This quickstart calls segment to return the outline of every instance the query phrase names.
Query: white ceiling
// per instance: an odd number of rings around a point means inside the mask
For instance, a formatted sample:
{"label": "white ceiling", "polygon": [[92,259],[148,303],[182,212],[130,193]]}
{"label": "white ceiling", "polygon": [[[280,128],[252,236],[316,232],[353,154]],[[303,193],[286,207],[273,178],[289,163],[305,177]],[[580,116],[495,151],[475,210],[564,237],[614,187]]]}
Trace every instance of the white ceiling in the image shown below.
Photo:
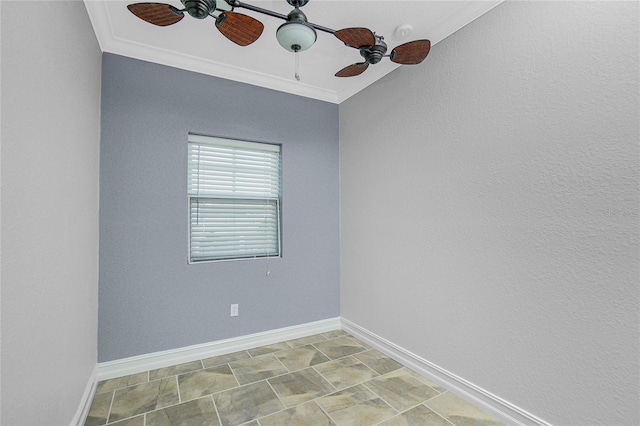
{"label": "white ceiling", "polygon": [[[137,0],[84,0],[99,43],[103,51],[264,87],[334,103],[340,103],[400,66],[385,58],[382,62],[371,66],[360,76],[339,79],[333,75],[343,67],[362,60],[358,50],[347,47],[333,35],[318,31],[318,40],[310,49],[299,54],[301,82],[294,79],[295,55],[285,50],[276,42],[275,33],[282,20],[243,9],[234,10],[258,19],[264,24],[264,32],[257,41],[246,47],[241,47],[226,39],[217,29],[213,18],[198,20],[186,14],[184,19],[170,27],[158,27],[141,20],[129,12],[126,6]],[[336,30],[351,27],[366,27],[384,37],[390,49],[408,41],[425,38],[431,40],[432,46],[499,4],[503,0],[485,1],[430,1],[312,0],[302,8],[310,22]],[[244,0],[244,2],[286,15],[293,8],[284,0]],[[411,24],[414,32],[407,38],[398,37],[394,32],[400,24]],[[138,0],[168,3],[183,9],[179,0]]]}

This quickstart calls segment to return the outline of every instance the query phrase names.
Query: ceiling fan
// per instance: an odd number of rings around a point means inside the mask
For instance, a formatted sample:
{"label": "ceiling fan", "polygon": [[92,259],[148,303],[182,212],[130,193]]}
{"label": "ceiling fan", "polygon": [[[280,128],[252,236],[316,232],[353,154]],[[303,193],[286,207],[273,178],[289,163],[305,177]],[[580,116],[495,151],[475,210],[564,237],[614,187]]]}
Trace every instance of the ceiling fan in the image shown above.
{"label": "ceiling fan", "polygon": [[307,18],[300,8],[307,4],[309,0],[286,0],[294,8],[289,14],[285,15],[235,0],[180,0],[185,9],[179,9],[169,4],[144,2],[131,4],[126,7],[139,18],[157,26],[169,26],[182,20],[185,12],[198,20],[213,16],[217,28],[226,38],[241,46],[246,46],[257,40],[263,32],[264,26],[261,22],[250,16],[235,12],[235,9],[242,8],[287,21],[279,27],[276,33],[277,40],[284,48],[292,52],[299,52],[307,49],[315,43],[317,37],[316,30],[332,34],[349,47],[358,49],[364,61],[347,66],[336,73],[335,77],[353,77],[361,74],[371,65],[379,62],[385,57],[389,57],[392,62],[405,65],[420,64],[430,52],[431,42],[425,39],[408,42],[394,48],[387,54],[388,48],[383,37],[366,28],[358,27],[335,30],[308,22]]}

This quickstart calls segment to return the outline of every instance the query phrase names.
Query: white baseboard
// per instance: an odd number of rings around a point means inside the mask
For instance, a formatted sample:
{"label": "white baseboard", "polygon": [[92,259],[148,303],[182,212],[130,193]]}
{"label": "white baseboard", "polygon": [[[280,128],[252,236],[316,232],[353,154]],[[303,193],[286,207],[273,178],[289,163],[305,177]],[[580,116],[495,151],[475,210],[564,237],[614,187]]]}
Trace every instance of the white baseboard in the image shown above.
{"label": "white baseboard", "polygon": [[340,317],[293,326],[223,340],[137,356],[106,362],[98,364],[97,380],[102,380],[114,378],[201,359],[253,348],[311,335],[340,329]]}
{"label": "white baseboard", "polygon": [[81,399],[79,406],[73,419],[70,426],[80,426],[84,424],[89,412],[93,399],[96,389],[97,383],[98,365],[96,365],[93,370],[91,376],[90,376]]}
{"label": "white baseboard", "polygon": [[409,368],[441,385],[447,389],[486,411],[508,424],[519,425],[552,426],[549,423],[470,382],[432,363],[346,319],[341,318],[342,329]]}
{"label": "white baseboard", "polygon": [[225,354],[335,330],[342,329],[409,368],[438,383],[450,391],[462,397],[508,424],[524,426],[550,426],[552,425],[517,406],[391,342],[346,319],[337,317],[329,319],[223,340],[132,357],[98,364],[86,391],[73,424],[82,424],[88,413],[95,389],[97,381],[128,375],[187,362]]}

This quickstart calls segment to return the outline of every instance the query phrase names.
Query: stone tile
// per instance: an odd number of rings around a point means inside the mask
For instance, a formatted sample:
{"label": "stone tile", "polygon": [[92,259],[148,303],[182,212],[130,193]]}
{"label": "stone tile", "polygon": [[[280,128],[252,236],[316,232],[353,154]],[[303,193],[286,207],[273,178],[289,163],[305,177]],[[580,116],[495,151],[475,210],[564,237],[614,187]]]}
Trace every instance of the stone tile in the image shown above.
{"label": "stone tile", "polygon": [[424,383],[428,386],[432,388],[440,393],[446,392],[446,390],[436,383],[417,373],[405,367],[405,371]]}
{"label": "stone tile", "polygon": [[327,357],[311,345],[307,345],[298,347],[277,353],[276,356],[289,371],[295,371],[329,361]]}
{"label": "stone tile", "polygon": [[329,415],[338,425],[372,425],[385,420],[397,414],[396,411],[363,385],[358,385],[320,398],[316,401]]}
{"label": "stone tile", "polygon": [[261,426],[280,426],[284,425],[307,426],[335,426],[335,424],[319,407],[315,402],[311,401],[271,415],[259,419]]}
{"label": "stone tile", "polygon": [[205,426],[219,426],[220,424],[212,399],[209,395],[208,397],[197,399],[152,412],[147,414],[147,424],[155,426],[194,425]]}
{"label": "stone tile", "polygon": [[361,425],[378,424],[388,426],[406,425],[465,426],[493,426],[502,424],[487,413],[450,393],[432,381],[408,369],[345,332],[338,330],[253,349],[214,357],[100,382],[85,425],[107,426],[182,425],[200,424],[253,426],[282,425]]}
{"label": "stone tile", "polygon": [[272,389],[266,381],[262,381],[214,394],[214,399],[221,421],[224,426],[231,425],[238,425],[285,409]]}
{"label": "stone tile", "polygon": [[363,342],[356,338],[352,338],[351,340],[352,340],[358,344],[363,347],[367,350],[369,350],[373,349],[373,347]]}
{"label": "stone tile", "polygon": [[380,424],[380,426],[413,426],[418,425],[441,426],[451,426],[453,425],[424,405],[419,405]]}
{"label": "stone tile", "polygon": [[320,342],[314,344],[314,346],[327,356],[333,360],[357,353],[365,351],[365,348],[345,336],[340,337]]}
{"label": "stone tile", "polygon": [[107,380],[99,382],[96,389],[96,394],[107,392],[126,387],[141,383],[148,382],[148,372],[143,372],[135,374],[117,378]]}
{"label": "stone tile", "polygon": [[260,347],[247,350],[252,357],[255,357],[288,349],[292,348],[285,342],[281,342],[274,344]]}
{"label": "stone tile", "polygon": [[179,401],[177,384],[175,376],[168,378],[140,384],[129,387],[116,390],[109,418],[110,422],[118,421],[123,419],[178,403]]}
{"label": "stone tile", "polygon": [[316,334],[316,335],[309,336],[291,340],[287,341],[287,342],[291,347],[295,347],[307,345],[319,342],[324,340],[328,340],[324,336],[320,334]]}
{"label": "stone tile", "polygon": [[347,338],[348,337],[356,343],[368,350],[373,349],[371,346],[365,343],[356,337],[349,334],[346,334]]}
{"label": "stone tile", "polygon": [[197,360],[199,361],[194,361],[180,364],[163,368],[149,371],[149,381],[151,381],[171,376],[182,374],[203,368],[201,361]]}
{"label": "stone tile", "polygon": [[346,334],[344,331],[340,330],[333,330],[333,331],[322,333],[321,335],[327,339],[330,339],[338,337],[346,336]]}
{"label": "stone tile", "polygon": [[202,360],[204,368],[207,368],[232,362],[237,361],[243,359],[247,359],[251,357],[247,351],[241,351],[232,353],[218,356],[216,356],[207,358]]}
{"label": "stone tile", "polygon": [[92,402],[87,418],[85,422],[85,426],[93,426],[102,425],[106,424],[113,395],[113,392],[107,392],[109,393],[96,394]]}
{"label": "stone tile", "polygon": [[276,377],[268,380],[274,390],[284,404],[288,407],[303,403],[324,395],[331,393],[335,390],[321,375],[311,368],[306,369]]}
{"label": "stone tile", "polygon": [[399,363],[376,350],[370,350],[353,355],[356,358],[381,375],[394,371],[403,367],[402,364]]}
{"label": "stone tile", "polygon": [[316,366],[315,369],[334,386],[339,390],[347,388],[374,378],[378,376],[378,374],[361,362],[353,357],[349,356],[338,360],[329,362]]}
{"label": "stone tile", "polygon": [[399,411],[404,411],[411,407],[421,403],[440,394],[412,375],[407,369],[403,368],[379,377],[366,383],[367,387],[382,398],[385,401]]}
{"label": "stone tile", "polygon": [[485,412],[468,402],[450,392],[446,392],[427,402],[425,405],[457,426],[502,426],[505,424],[500,422]]}
{"label": "stone tile", "polygon": [[229,364],[235,375],[239,383],[242,385],[287,373],[288,371],[278,359],[272,354],[268,354],[263,356],[237,361]]}
{"label": "stone tile", "polygon": [[140,415],[138,416],[119,421],[114,423],[110,423],[109,426],[144,426],[145,424],[145,419],[144,415]]}
{"label": "stone tile", "polygon": [[239,386],[228,364],[222,365],[201,370],[195,371],[178,376],[178,384],[181,400],[186,401]]}

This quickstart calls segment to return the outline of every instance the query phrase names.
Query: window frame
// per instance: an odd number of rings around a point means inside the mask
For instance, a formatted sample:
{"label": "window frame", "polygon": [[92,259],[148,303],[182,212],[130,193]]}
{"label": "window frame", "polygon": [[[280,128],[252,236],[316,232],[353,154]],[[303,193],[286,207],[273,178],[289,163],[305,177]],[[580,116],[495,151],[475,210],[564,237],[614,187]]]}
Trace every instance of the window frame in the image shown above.
{"label": "window frame", "polygon": [[[243,261],[248,260],[282,258],[282,145],[275,143],[243,140],[189,133],[187,144],[187,199],[188,221],[187,264],[196,264],[216,262]],[[224,257],[192,258],[192,233],[193,229],[192,212],[192,203],[193,199],[212,200],[219,200],[221,204],[232,203],[234,199],[241,202],[258,202],[268,200],[275,203],[275,213],[276,239],[271,241],[276,243],[277,254],[269,254],[268,249],[266,254],[242,255],[230,253]],[[190,170],[190,144],[201,144],[231,148],[242,148],[258,150],[265,152],[278,152],[278,197],[225,196],[195,195],[190,193],[189,183],[192,176]],[[266,250],[266,245],[261,248]]]}

